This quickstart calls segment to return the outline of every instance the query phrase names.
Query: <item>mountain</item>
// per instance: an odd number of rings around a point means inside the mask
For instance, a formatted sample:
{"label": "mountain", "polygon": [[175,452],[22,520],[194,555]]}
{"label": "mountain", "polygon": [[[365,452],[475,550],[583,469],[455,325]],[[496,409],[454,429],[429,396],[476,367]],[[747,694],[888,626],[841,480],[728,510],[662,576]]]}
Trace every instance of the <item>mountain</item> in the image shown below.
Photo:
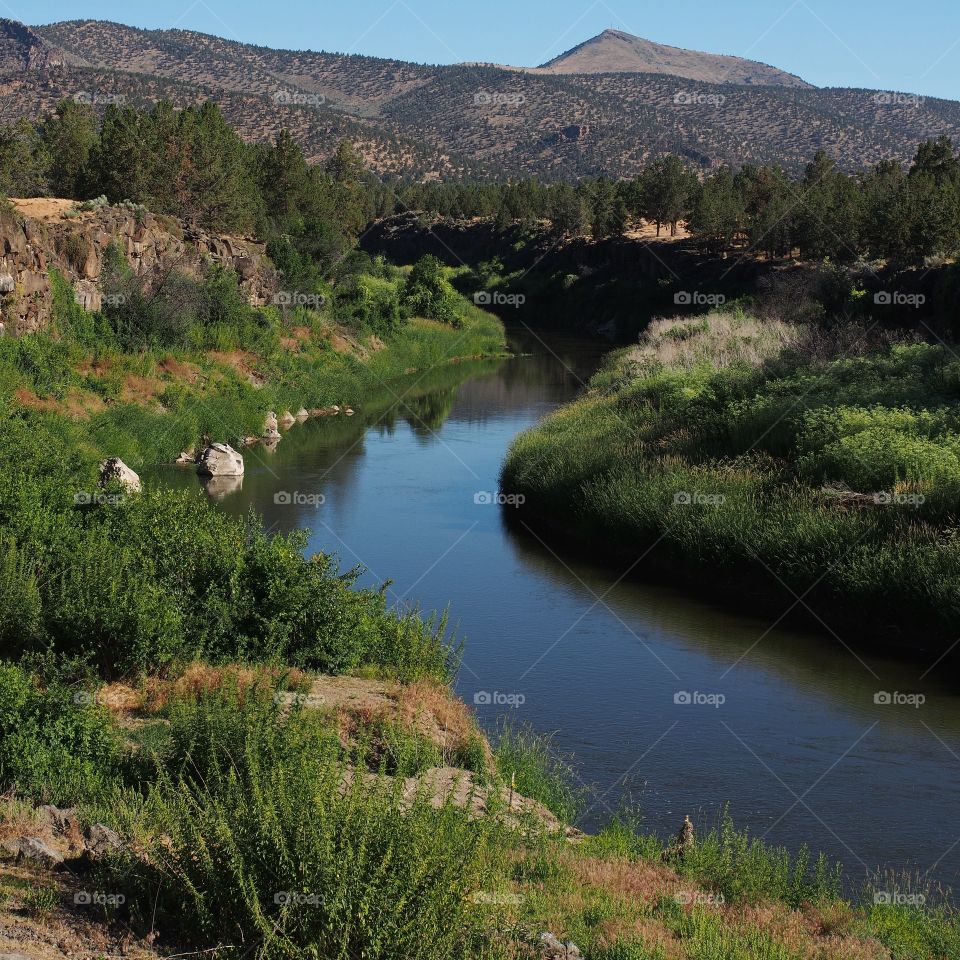
{"label": "mountain", "polygon": [[657,155],[676,152],[698,168],[772,162],[796,172],[822,147],[845,169],[859,170],[882,159],[910,161],[920,140],[945,134],[960,141],[960,103],[871,90],[817,89],[788,74],[747,61],[662,47],[611,30],[541,68],[526,69],[470,64],[432,66],[364,56],[258,47],[186,30],[145,30],[102,21],[77,20],[30,28],[0,20],[0,121],[39,117],[60,99],[85,91],[98,110],[114,96],[142,106],[163,97],[179,105],[214,98],[247,140],[263,140],[288,127],[313,161],[325,159],[341,137],[351,138],[377,173],[429,178],[455,176],[534,176],[555,179],[592,175],[632,176]]}
{"label": "mountain", "polygon": [[64,66],[65,58],[62,52],[51,46],[29,27],[15,21],[4,19],[0,21],[0,73],[24,71],[39,71]]}
{"label": "mountain", "polygon": [[800,78],[765,64],[737,57],[704,53],[660,44],[611,28],[539,67],[541,71],[558,74],[644,73],[669,75],[707,83],[761,85],[807,88],[812,86]]}

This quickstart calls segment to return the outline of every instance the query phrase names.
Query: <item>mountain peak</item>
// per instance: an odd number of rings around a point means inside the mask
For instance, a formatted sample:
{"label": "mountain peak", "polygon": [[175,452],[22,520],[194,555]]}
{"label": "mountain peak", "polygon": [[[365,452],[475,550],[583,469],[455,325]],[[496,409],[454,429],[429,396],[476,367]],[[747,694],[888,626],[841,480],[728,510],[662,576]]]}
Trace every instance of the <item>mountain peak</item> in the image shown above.
{"label": "mountain peak", "polygon": [[739,57],[701,52],[657,43],[614,28],[610,28],[542,65],[538,70],[558,74],[644,73],[669,75],[706,83],[803,87],[811,87],[799,77],[768,65]]}

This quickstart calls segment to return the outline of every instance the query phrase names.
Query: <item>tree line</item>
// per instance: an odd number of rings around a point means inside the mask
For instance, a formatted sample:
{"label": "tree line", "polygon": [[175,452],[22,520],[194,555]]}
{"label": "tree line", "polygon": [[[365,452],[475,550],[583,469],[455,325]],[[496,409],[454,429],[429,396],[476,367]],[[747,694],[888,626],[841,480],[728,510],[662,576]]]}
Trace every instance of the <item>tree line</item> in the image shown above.
{"label": "tree line", "polygon": [[269,143],[245,144],[212,101],[180,109],[163,100],[149,109],[111,105],[99,120],[90,105],[65,100],[45,119],[0,127],[0,192],[17,196],[52,195],[87,200],[102,196],[112,203],[129,200],[212,231],[254,233],[268,240],[272,256],[287,275],[305,282],[340,259],[371,220],[409,209],[455,218],[491,218],[501,230],[519,224],[565,236],[616,237],[642,221],[655,225],[657,235],[676,234],[681,222],[700,245],[717,253],[739,249],[770,255],[851,261],[865,257],[907,263],[955,255],[960,249],[960,158],[948,136],[922,143],[909,167],[887,159],[861,174],[847,175],[821,150],[798,178],[773,165],[727,166],[701,177],[676,156],[659,157],[633,179],[586,178],[574,183],[545,183],[537,180],[417,182],[380,180],[365,169],[362,158],[349,142],[341,142],[325,165],[312,165],[286,130]]}
{"label": "tree line", "polygon": [[960,251],[960,159],[950,138],[944,137],[922,143],[908,168],[893,160],[883,161],[862,174],[847,175],[821,150],[807,166],[802,177],[791,177],[777,165],[746,165],[737,170],[725,166],[702,179],[675,155],[654,160],[634,179],[617,182],[604,177],[583,179],[576,184],[545,184],[533,179],[506,183],[397,184],[380,187],[374,207],[383,214],[410,208],[456,218],[490,217],[503,227],[518,222],[531,228],[544,223],[558,235],[604,237],[619,236],[642,220],[654,225],[657,235],[675,235],[682,222],[698,243],[717,253],[743,248],[773,257],[790,255],[847,262],[867,257],[913,264],[935,256],[950,257]]}

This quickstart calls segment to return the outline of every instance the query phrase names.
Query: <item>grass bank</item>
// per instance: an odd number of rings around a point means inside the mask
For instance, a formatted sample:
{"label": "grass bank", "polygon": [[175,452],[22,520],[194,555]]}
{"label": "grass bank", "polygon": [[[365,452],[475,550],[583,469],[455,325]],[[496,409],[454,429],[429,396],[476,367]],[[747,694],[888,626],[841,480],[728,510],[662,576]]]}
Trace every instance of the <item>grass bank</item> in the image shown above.
{"label": "grass bank", "polygon": [[960,631],[960,546],[952,531],[960,497],[960,364],[950,347],[917,342],[873,342],[856,328],[841,333],[759,319],[737,307],[700,317],[656,322],[635,347],[614,354],[581,398],[515,441],[502,472],[502,490],[527,498],[519,516],[565,531],[580,543],[602,544],[605,557],[630,562],[645,554],[644,568],[682,577],[710,591],[754,605],[769,601],[780,611],[797,596],[843,636],[946,648]]}
{"label": "grass bank", "polygon": [[574,941],[589,960],[797,960],[806,959],[922,960],[952,956],[960,949],[960,931],[950,904],[923,901],[931,892],[887,878],[852,898],[842,896],[838,869],[803,852],[794,857],[737,832],[727,820],[703,831],[684,852],[623,818],[592,837],[552,829],[553,813],[570,813],[577,798],[544,745],[512,732],[493,756],[483,749],[468,714],[437,684],[352,686],[351,697],[337,700],[333,683],[301,672],[239,666],[216,670],[195,663],[181,674],[102,688],[40,683],[15,666],[2,669],[0,781],[20,797],[0,804],[0,839],[25,830],[55,841],[32,803],[54,799],[75,804],[81,824],[102,821],[117,831],[124,844],[97,862],[94,875],[35,874],[29,893],[0,867],[1,910],[20,918],[69,920],[70,883],[105,894],[85,913],[159,952],[214,951],[223,956],[491,960],[549,957],[541,935]]}
{"label": "grass bank", "polygon": [[[382,313],[398,310],[410,272],[380,264],[377,275],[348,276],[344,284],[367,284],[385,302],[359,308],[351,302],[358,294],[330,294],[329,304],[320,309],[250,308],[240,300],[234,279],[215,276],[187,291],[203,305],[182,308],[193,314],[193,321],[174,331],[158,334],[156,318],[88,314],[74,302],[71,286],[55,275],[55,326],[49,331],[16,339],[0,339],[0,396],[14,415],[62,437],[63,444],[79,454],[119,456],[132,467],[171,460],[184,448],[195,447],[203,435],[235,444],[248,435],[259,436],[266,413],[349,405],[360,407],[372,392],[401,394],[430,369],[459,359],[501,355],[505,348],[501,323],[457,297],[453,323],[417,316],[385,323]],[[184,295],[179,287],[173,302],[166,307],[179,310]]]}

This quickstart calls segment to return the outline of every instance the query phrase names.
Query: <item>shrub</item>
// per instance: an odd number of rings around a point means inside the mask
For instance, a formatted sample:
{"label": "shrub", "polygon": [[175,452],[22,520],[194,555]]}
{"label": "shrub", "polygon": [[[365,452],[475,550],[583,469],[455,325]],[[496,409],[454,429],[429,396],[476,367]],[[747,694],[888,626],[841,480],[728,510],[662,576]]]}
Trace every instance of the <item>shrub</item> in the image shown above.
{"label": "shrub", "polygon": [[299,712],[284,716],[266,689],[241,700],[227,692],[205,704],[185,705],[173,722],[183,745],[189,745],[188,763],[176,763],[150,792],[145,807],[129,811],[147,856],[128,865],[122,888],[131,890],[131,909],[142,917],[159,916],[203,943],[239,944],[222,950],[226,955],[271,958],[317,957],[448,960],[484,956],[469,898],[488,874],[488,827],[448,803],[435,810],[424,795],[404,801],[401,781],[348,773],[329,747],[319,749],[310,719]]}
{"label": "shrub", "polygon": [[457,312],[458,296],[447,278],[444,266],[437,258],[431,255],[426,255],[415,264],[408,277],[404,292],[404,305],[411,314],[459,326],[462,322]]}
{"label": "shrub", "polygon": [[97,796],[109,786],[121,768],[119,742],[107,713],[89,702],[87,695],[77,696],[76,689],[54,683],[42,688],[38,680],[19,667],[0,663],[0,783],[5,791],[13,789],[38,801],[50,801],[65,805]]}

